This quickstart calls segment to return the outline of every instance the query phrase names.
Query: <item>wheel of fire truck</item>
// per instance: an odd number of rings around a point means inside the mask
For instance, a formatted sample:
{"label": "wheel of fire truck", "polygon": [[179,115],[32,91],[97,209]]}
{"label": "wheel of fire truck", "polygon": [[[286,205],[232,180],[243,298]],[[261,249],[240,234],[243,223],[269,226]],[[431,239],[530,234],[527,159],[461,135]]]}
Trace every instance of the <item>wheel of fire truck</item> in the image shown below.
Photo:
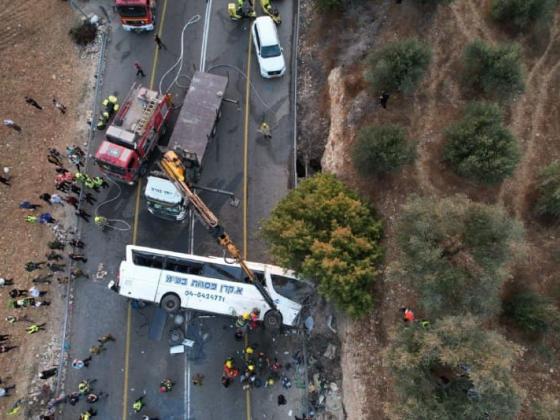
{"label": "wheel of fire truck", "polygon": [[273,331],[277,331],[281,328],[282,322],[282,314],[277,310],[272,309],[265,313],[265,314],[263,322],[266,329]]}
{"label": "wheel of fire truck", "polygon": [[179,296],[173,293],[169,293],[165,295],[164,295],[161,300],[160,305],[166,312],[171,313],[176,312],[180,307],[181,302]]}

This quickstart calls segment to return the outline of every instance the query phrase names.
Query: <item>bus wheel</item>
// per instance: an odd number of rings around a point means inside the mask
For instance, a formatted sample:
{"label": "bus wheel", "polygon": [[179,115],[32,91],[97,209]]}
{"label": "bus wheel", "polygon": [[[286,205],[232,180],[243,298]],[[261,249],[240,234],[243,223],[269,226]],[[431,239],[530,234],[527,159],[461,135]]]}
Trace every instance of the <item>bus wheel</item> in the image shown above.
{"label": "bus wheel", "polygon": [[175,294],[168,294],[162,297],[160,304],[161,306],[167,313],[172,313],[176,311],[180,308],[180,297]]}
{"label": "bus wheel", "polygon": [[282,314],[277,310],[269,310],[265,315],[263,320],[265,328],[272,331],[277,331],[281,328],[282,322]]}
{"label": "bus wheel", "polygon": [[170,346],[180,345],[184,340],[185,338],[184,332],[180,329],[176,328],[169,331],[168,341]]}

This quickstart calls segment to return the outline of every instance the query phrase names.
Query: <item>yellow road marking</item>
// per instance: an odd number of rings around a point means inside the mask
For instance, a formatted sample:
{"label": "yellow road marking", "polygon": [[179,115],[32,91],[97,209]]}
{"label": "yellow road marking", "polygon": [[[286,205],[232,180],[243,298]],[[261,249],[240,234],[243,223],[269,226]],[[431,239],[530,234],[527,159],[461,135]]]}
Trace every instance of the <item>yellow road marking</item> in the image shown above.
{"label": "yellow road marking", "polygon": [[248,39],[249,39],[247,63],[247,68],[246,72],[247,76],[246,81],[244,119],[244,131],[243,174],[243,255],[246,260],[248,251],[247,224],[248,190],[248,143],[249,121],[250,90],[250,80],[251,56],[252,34],[250,31]]}
{"label": "yellow road marking", "polygon": [[[247,213],[248,203],[248,145],[249,123],[250,88],[250,80],[252,44],[252,35],[249,31],[249,39],[247,63],[246,74],[247,74],[246,83],[245,99],[244,122],[244,150],[243,173],[243,255],[246,260],[248,251],[247,225],[248,219]],[[251,396],[250,389],[247,389],[245,394],[246,398],[246,420],[252,420],[251,405]],[[244,337],[245,348],[248,346],[248,332]]]}
{"label": "yellow road marking", "polygon": [[[127,326],[126,333],[125,356],[124,370],[123,393],[122,419],[127,420],[128,414],[128,389],[129,367],[130,346],[131,326],[131,305],[129,301],[127,312]],[[132,234],[132,244],[136,245],[137,241],[138,221],[142,181],[138,180],[137,184],[134,216]],[[155,81],[156,70],[159,54],[159,50],[156,45],[150,78],[149,88],[152,89]],[[162,35],[167,6],[167,0],[164,0],[161,22],[159,26],[158,36]]]}

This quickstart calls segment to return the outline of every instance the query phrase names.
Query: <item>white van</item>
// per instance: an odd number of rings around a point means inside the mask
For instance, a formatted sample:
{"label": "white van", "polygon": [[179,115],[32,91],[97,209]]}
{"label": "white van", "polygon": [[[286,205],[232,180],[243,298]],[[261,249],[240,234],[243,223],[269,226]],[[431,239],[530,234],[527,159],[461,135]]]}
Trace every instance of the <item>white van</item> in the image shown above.
{"label": "white van", "polygon": [[257,17],[252,26],[252,36],[259,65],[261,77],[268,78],[280,77],[285,73],[286,67],[282,48],[280,45],[276,25],[272,19],[268,16]]}
{"label": "white van", "polygon": [[121,261],[118,280],[110,287],[121,295],[129,298],[158,303],[168,312],[173,312],[181,308],[231,316],[238,316],[245,312],[250,312],[255,308],[260,309],[260,320],[264,321],[265,327],[275,329],[282,325],[295,327],[302,305],[278,293],[274,286],[276,283],[280,288],[288,282],[298,282],[294,273],[273,265],[248,262],[247,264],[264,287],[277,307],[277,311],[272,310],[256,287],[247,281],[246,276],[238,264],[225,262],[223,258],[198,256],[173,252],[138,246],[128,245],[126,249],[126,260]]}

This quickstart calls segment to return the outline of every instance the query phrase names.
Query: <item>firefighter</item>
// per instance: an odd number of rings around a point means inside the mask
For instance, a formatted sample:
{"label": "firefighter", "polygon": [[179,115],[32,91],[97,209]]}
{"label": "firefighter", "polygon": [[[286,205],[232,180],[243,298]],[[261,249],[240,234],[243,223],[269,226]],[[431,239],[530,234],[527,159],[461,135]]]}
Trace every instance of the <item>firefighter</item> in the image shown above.
{"label": "firefighter", "polygon": [[101,130],[105,129],[110,118],[110,116],[109,112],[105,111],[104,111],[99,116],[96,128],[99,130]]}
{"label": "firefighter", "polygon": [[281,22],[281,18],[280,18],[278,10],[276,8],[272,7],[271,2],[270,0],[261,0],[261,6],[264,12],[268,15],[273,19],[275,23],[280,24]]}
{"label": "firefighter", "polygon": [[250,317],[249,328],[252,330],[256,329],[258,324],[256,323],[259,321],[260,311],[258,308],[254,308],[249,315],[250,315]]}
{"label": "firefighter", "polygon": [[109,113],[109,116],[111,116],[118,111],[119,108],[118,99],[115,95],[110,95],[102,102],[102,106],[106,109],[104,110]]}
{"label": "firefighter", "polygon": [[94,223],[101,228],[102,231],[106,231],[105,230],[108,226],[108,220],[106,217],[100,216],[95,216],[94,219]]}
{"label": "firefighter", "polygon": [[174,384],[169,378],[162,380],[160,384],[160,393],[164,393],[171,392],[172,389]]}
{"label": "firefighter", "polygon": [[90,384],[88,380],[83,380],[79,383],[78,387],[79,393],[80,395],[84,395],[90,392],[91,388]]}
{"label": "firefighter", "polygon": [[138,413],[141,411],[145,404],[143,400],[144,396],[141,396],[141,397],[135,400],[133,404],[133,410],[136,412],[134,413]]}

